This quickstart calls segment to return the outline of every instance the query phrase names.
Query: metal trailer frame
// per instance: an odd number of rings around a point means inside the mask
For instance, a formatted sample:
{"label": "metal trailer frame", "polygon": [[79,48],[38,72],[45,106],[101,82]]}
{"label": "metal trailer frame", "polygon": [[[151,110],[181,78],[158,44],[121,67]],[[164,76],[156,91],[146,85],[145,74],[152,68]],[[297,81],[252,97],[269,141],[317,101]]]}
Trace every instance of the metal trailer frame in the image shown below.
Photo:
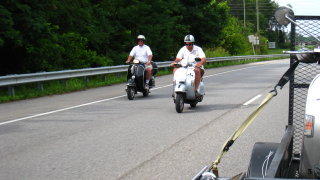
{"label": "metal trailer frame", "polygon": [[[275,179],[281,178],[294,179],[300,178],[299,173],[299,169],[303,137],[304,124],[305,108],[307,93],[310,83],[315,76],[320,73],[320,66],[315,63],[306,63],[300,62],[295,70],[289,83],[289,105],[288,124],[284,135],[281,141],[277,146],[276,151],[268,168],[266,176],[263,178],[261,176],[255,177],[249,175],[254,173],[249,171],[255,171],[255,168],[249,166],[247,176],[243,179],[255,180],[268,178]],[[308,27],[320,36],[320,16],[294,16],[295,23],[303,27],[309,26]],[[301,44],[299,43],[301,37],[307,38],[306,34],[299,27],[292,23],[291,24],[291,30],[290,41],[291,39],[290,50],[292,51],[296,50],[297,44]],[[265,149],[260,151],[259,148],[253,148],[250,164],[259,161],[257,154],[264,153],[270,149],[272,149],[272,143],[266,143],[270,145],[264,145]],[[290,67],[292,67],[295,60],[295,55],[290,55]],[[304,26],[303,23],[310,23]],[[261,169],[260,165],[259,169]]]}
{"label": "metal trailer frame", "polygon": [[[231,178],[221,177],[213,178],[217,180],[254,180],[277,179],[300,179],[299,174],[299,169],[302,145],[304,125],[305,107],[308,88],[313,78],[320,73],[320,65],[313,63],[306,63],[300,62],[296,68],[289,83],[289,104],[288,125],[286,126],[286,130],[282,138],[280,143],[270,143],[258,142],[254,145],[249,165],[247,172],[241,174]],[[320,16],[294,16],[294,20],[300,27],[303,23],[311,21],[308,25],[311,25],[314,31],[320,36]],[[296,46],[299,41],[299,37],[303,37],[304,39],[308,36],[303,36],[303,32],[300,28],[291,22],[291,33],[290,37],[291,41],[290,48],[291,51],[297,50]],[[266,174],[263,178],[261,172],[261,166],[266,156],[270,150],[275,151],[274,155],[268,160],[271,161],[267,169]],[[295,60],[295,56],[290,54],[290,67],[292,67]],[[197,176],[193,179],[199,180],[201,176]],[[208,166],[207,170],[203,169],[202,171],[208,171]]]}

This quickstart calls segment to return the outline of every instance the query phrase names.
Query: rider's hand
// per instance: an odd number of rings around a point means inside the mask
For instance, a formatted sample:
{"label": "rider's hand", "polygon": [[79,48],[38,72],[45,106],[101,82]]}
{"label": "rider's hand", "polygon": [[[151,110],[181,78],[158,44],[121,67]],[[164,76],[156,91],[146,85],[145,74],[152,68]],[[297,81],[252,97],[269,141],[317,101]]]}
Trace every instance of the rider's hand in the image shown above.
{"label": "rider's hand", "polygon": [[170,65],[170,67],[174,67],[174,66],[176,63],[177,62],[172,62]]}
{"label": "rider's hand", "polygon": [[124,62],[127,64],[129,64],[131,62],[128,60]]}
{"label": "rider's hand", "polygon": [[197,68],[201,68],[202,64],[201,66],[201,63],[197,63],[196,66]]}
{"label": "rider's hand", "polygon": [[146,65],[150,65],[152,63],[149,61],[147,61]]}

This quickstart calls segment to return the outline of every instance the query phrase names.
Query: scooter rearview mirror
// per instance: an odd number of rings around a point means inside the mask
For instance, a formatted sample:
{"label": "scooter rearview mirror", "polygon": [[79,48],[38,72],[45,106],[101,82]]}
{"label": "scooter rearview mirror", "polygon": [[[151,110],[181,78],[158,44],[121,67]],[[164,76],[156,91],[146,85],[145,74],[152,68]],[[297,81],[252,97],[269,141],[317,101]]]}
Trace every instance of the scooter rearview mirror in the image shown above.
{"label": "scooter rearview mirror", "polygon": [[[316,37],[311,33],[300,26],[294,21],[294,13],[292,9],[285,7],[280,7],[276,10],[275,15],[275,17],[278,23],[282,25],[287,26],[290,22],[294,24],[313,37],[320,42],[320,39]],[[290,54],[294,54],[296,57],[296,59],[302,62],[309,63],[320,62],[319,60],[319,56],[318,49],[313,50],[315,51],[302,51],[304,52],[296,51],[284,51],[284,53]]]}
{"label": "scooter rearview mirror", "polygon": [[279,24],[287,26],[290,22],[294,24],[300,28],[314,38],[319,42],[320,42],[320,39],[305,29],[303,28],[298,24],[294,21],[294,13],[292,9],[285,7],[280,7],[276,10],[275,15],[275,17]]}
{"label": "scooter rearview mirror", "polygon": [[287,26],[291,21],[286,17],[289,17],[291,19],[295,18],[294,17],[294,13],[292,9],[285,7],[280,7],[276,10],[275,15],[275,17],[276,19],[279,24]]}

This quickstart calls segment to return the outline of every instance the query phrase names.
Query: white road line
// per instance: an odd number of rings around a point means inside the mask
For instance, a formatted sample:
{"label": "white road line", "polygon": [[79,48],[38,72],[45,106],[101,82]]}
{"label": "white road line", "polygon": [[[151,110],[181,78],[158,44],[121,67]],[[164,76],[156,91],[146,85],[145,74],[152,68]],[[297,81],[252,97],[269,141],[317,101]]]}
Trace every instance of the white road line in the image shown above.
{"label": "white road line", "polygon": [[[52,111],[47,112],[34,115],[21,118],[15,119],[0,123],[0,127],[2,125],[9,124],[11,123],[20,121],[30,119],[36,117],[38,117],[55,113],[72,109],[85,106],[94,104],[98,103],[112,100],[116,99],[127,96],[125,95],[119,95],[121,96],[111,97],[113,98],[104,99],[96,101],[95,101],[88,103],[78,105]],[[246,68],[245,68],[234,70],[224,72],[211,75],[205,76],[202,78],[206,78],[219,75],[224,74],[231,72],[238,71],[250,68],[252,68],[253,67],[248,67]],[[167,85],[151,89],[151,90],[155,90],[167,87],[172,86],[172,84],[168,84],[170,85]]]}
{"label": "white road line", "polygon": [[202,77],[205,78],[219,75],[228,73],[242,70],[252,68],[254,67],[246,67],[248,68],[243,68],[229,71],[219,73],[211,75],[206,76]]}
{"label": "white road line", "polygon": [[95,101],[88,103],[82,104],[75,106],[73,106],[66,108],[56,110],[47,112],[34,115],[25,117],[12,120],[11,120],[4,122],[0,123],[0,125],[8,124],[11,123],[24,120],[42,116],[55,113],[67,110],[76,108],[85,106],[90,105],[97,103],[104,102],[104,101],[108,101],[119,98],[126,96],[127,95],[120,95],[122,96],[118,96],[106,99]]}
{"label": "white road line", "polygon": [[262,96],[261,94],[260,94],[256,96],[245,103],[242,105],[246,106],[253,102],[254,101]]}
{"label": "white road line", "polygon": [[159,87],[150,89],[151,91],[163,88],[171,86],[174,86],[171,84],[167,85],[166,85]]}

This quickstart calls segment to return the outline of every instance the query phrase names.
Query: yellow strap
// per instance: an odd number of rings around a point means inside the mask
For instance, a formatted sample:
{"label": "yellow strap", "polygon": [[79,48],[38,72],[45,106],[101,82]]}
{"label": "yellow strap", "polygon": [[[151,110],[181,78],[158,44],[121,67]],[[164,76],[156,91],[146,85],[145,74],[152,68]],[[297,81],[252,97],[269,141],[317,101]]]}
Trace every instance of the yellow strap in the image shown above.
{"label": "yellow strap", "polygon": [[246,129],[256,118],[264,108],[269,101],[271,100],[274,95],[270,92],[261,103],[257,109],[252,113],[251,114],[242,124],[234,133],[224,144],[222,149],[216,160],[213,162],[212,169],[216,176],[218,176],[218,167],[217,167],[220,162],[220,161],[223,156],[227,151],[228,150],[225,150],[227,144],[231,141],[235,141]]}

